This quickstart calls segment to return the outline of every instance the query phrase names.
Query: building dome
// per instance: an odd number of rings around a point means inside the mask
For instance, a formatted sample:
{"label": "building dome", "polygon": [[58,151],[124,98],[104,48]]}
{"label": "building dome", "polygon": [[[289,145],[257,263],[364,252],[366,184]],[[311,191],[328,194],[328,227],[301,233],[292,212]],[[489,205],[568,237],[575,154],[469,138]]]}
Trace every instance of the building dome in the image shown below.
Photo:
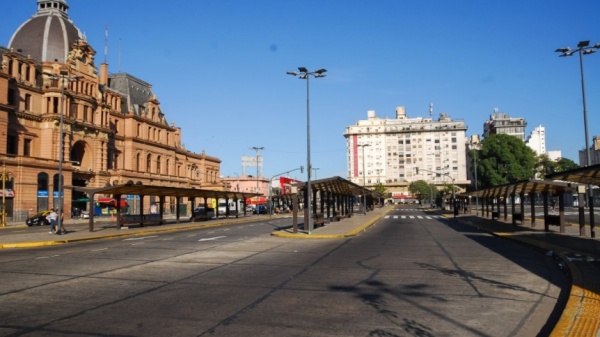
{"label": "building dome", "polygon": [[35,60],[42,62],[46,61],[55,62],[66,63],[67,56],[71,45],[80,39],[84,39],[83,35],[68,17],[68,5],[65,0],[37,0],[38,10],[33,16],[22,24],[14,33],[9,43],[8,47],[21,54],[26,55]]}

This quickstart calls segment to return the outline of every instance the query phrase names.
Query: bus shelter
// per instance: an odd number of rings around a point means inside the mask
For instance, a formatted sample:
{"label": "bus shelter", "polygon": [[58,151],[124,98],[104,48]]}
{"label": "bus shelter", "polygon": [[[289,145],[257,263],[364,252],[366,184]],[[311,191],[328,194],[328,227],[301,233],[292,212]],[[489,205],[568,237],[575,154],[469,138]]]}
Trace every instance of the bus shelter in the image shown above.
{"label": "bus shelter", "polygon": [[[164,206],[165,197],[175,197],[177,200],[177,205],[181,204],[182,197],[192,201],[192,209],[194,209],[196,197],[204,199],[204,206],[208,207],[207,202],[208,198],[232,200],[245,202],[246,198],[257,196],[257,193],[247,193],[232,191],[224,191],[177,187],[146,185],[130,182],[125,184],[113,186],[108,186],[97,188],[91,188],[72,186],[64,186],[68,188],[86,193],[89,199],[89,209],[91,209],[96,195],[112,195],[115,200],[117,205],[121,205],[121,199],[123,195],[135,195],[140,197],[140,214],[122,214],[122,209],[116,206],[117,216],[117,228],[121,228],[122,225],[129,224],[138,224],[142,226],[146,224],[163,224]],[[144,196],[158,196],[160,201],[157,213],[149,214],[144,214]],[[94,212],[90,212],[89,223],[89,230],[91,233],[94,229]],[[179,224],[181,216],[179,207],[176,207],[176,222]],[[242,210],[236,208],[236,218]],[[214,210],[219,218],[218,207]],[[230,210],[227,209],[225,215],[228,215]],[[229,202],[226,207],[229,208]],[[240,204],[236,201],[236,205]],[[243,210],[245,214],[245,206]]]}
{"label": "bus shelter", "polygon": [[[578,184],[574,183],[545,180],[532,179],[523,181],[465,193],[464,195],[470,198],[476,198],[482,202],[482,214],[493,219],[499,219],[501,212],[501,206],[503,206],[503,214],[504,220],[508,220],[508,206],[510,205],[513,225],[519,220],[524,225],[525,203],[525,195],[529,196],[530,201],[530,223],[533,228],[536,224],[536,213],[534,200],[535,194],[541,193],[543,197],[543,215],[545,230],[549,231],[549,225],[558,225],[562,234],[565,230],[564,213],[564,192],[579,191]],[[550,214],[548,207],[548,203],[549,197],[558,198],[558,214]],[[519,199],[519,210],[516,210],[516,200]]]}

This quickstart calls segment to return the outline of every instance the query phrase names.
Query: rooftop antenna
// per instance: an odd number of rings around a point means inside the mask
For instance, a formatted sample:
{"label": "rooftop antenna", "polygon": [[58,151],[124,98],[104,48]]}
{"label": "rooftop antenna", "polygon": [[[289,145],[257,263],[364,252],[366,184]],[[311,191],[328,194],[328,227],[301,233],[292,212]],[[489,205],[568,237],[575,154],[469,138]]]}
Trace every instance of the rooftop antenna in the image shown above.
{"label": "rooftop antenna", "polygon": [[429,106],[429,110],[430,118],[432,117],[433,111],[433,103],[430,103]]}

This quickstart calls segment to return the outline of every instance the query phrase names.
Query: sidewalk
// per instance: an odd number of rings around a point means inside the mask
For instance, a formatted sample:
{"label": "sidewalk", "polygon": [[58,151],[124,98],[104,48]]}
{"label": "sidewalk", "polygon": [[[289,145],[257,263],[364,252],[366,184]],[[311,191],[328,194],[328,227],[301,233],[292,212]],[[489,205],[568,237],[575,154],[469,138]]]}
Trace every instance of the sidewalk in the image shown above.
{"label": "sidewalk", "polygon": [[[515,240],[536,248],[554,258],[568,269],[571,275],[572,283],[568,302],[551,336],[600,336],[600,239],[579,236],[579,226],[565,226],[565,233],[558,233],[558,227],[550,226],[551,232],[545,232],[542,222],[531,228],[527,218],[524,226],[512,224],[510,216],[507,221],[485,218],[472,214],[461,214],[455,218],[451,212],[437,211],[448,219],[461,222],[500,237]],[[263,220],[270,216],[262,215],[236,218],[219,219],[202,222],[190,223],[187,218],[182,218],[178,224],[175,219],[165,219],[166,223],[160,226],[152,225],[141,227],[137,226],[118,230],[115,224],[107,219],[96,219],[93,232],[89,231],[88,220],[65,220],[65,227],[69,232],[65,235],[48,234],[49,226],[28,227],[24,225],[10,225],[6,227],[0,227],[0,249],[30,247],[61,244],[72,242],[120,237],[212,227]],[[336,239],[354,236],[365,230],[390,211],[394,209],[392,205],[377,209],[364,214],[354,214],[351,218],[347,218],[315,228],[309,233],[303,229],[300,223],[298,233],[293,233],[291,226],[292,220],[291,214],[275,215],[271,218],[289,218],[290,226],[273,232],[273,236],[284,238],[323,239]],[[303,218],[301,213],[298,217],[298,222],[302,222]],[[589,234],[589,227],[585,230]]]}

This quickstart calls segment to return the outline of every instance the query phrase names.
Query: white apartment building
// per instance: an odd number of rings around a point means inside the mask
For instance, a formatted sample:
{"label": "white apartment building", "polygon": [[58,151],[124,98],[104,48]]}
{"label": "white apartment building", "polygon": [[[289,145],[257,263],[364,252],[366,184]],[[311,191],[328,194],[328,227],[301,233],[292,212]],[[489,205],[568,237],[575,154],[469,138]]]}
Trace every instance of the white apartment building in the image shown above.
{"label": "white apartment building", "polygon": [[442,113],[437,120],[422,117],[408,118],[404,107],[398,106],[395,119],[376,117],[375,111],[368,111],[367,120],[360,120],[354,125],[347,127],[344,134],[347,141],[347,179],[359,185],[370,187],[380,182],[385,185],[395,198],[414,198],[408,191],[408,186],[412,181],[423,180],[441,186],[454,183],[457,188],[468,185],[466,162],[466,126],[464,121],[451,119],[447,114]]}
{"label": "white apartment building", "polygon": [[533,130],[530,134],[525,143],[530,148],[538,155],[545,154],[546,152],[546,139],[545,128],[541,125]]}

